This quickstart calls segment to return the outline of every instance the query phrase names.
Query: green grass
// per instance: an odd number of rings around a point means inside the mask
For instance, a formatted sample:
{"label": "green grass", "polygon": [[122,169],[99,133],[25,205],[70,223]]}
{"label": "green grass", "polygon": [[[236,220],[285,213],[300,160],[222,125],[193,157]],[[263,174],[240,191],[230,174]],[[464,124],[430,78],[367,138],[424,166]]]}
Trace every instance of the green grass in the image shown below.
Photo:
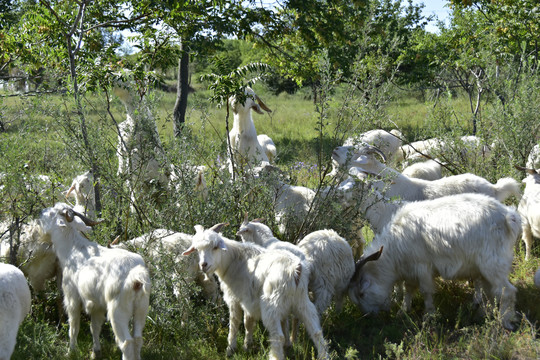
{"label": "green grass", "polygon": [[[516,309],[521,319],[515,331],[503,330],[491,314],[484,319],[471,304],[474,290],[466,284],[458,282],[440,282],[435,302],[439,312],[425,319],[422,312],[423,304],[419,295],[413,300],[413,310],[407,314],[401,313],[396,301],[390,312],[377,315],[365,315],[348,301],[340,314],[331,308],[322,319],[323,329],[335,359],[526,359],[539,358],[540,346],[537,333],[540,316],[540,291],[532,285],[532,276],[540,264],[540,248],[534,247],[532,260],[525,262],[522,242],[517,246],[511,281],[518,289]],[[257,132],[271,135],[278,148],[278,165],[289,174],[294,183],[313,186],[318,184],[320,154],[323,166],[328,166],[332,148],[347,136],[378,126],[390,129],[397,125],[410,141],[436,135],[447,130],[462,134],[470,129],[468,103],[463,97],[441,99],[438,103],[401,95],[381,109],[348,108],[340,115],[343,106],[338,92],[329,103],[328,117],[321,118],[307,92],[291,95],[272,96],[257,86],[256,90],[273,113],[264,116],[253,114]],[[195,222],[209,226],[222,221],[232,222],[225,234],[232,238],[245,210],[255,217],[268,216],[269,211],[257,202],[265,192],[249,183],[232,185],[220,182],[217,169],[209,178],[210,196],[207,202],[197,200],[190,188],[177,194],[180,206],[172,201],[158,208],[148,204],[145,220],[130,214],[116,175],[116,136],[114,120],[106,113],[106,102],[101,94],[86,97],[84,104],[90,137],[103,173],[101,185],[104,207],[102,217],[106,220],[92,235],[93,240],[105,245],[125,227],[131,235],[138,235],[154,227],[165,227],[191,233]],[[58,199],[44,194],[38,202],[18,187],[21,174],[48,174],[67,187],[75,175],[87,169],[89,163],[78,132],[79,121],[68,97],[50,96],[45,98],[9,98],[0,103],[0,111],[8,132],[0,134],[0,172],[6,173],[18,195],[5,197],[0,209],[0,218],[16,213],[36,216],[44,205],[48,206]],[[166,271],[154,271],[151,307],[144,334],[145,342],[142,355],[144,359],[225,359],[228,313],[225,304],[212,304],[202,299],[195,288],[188,297],[178,302],[167,289],[170,280]],[[185,161],[215,166],[217,155],[225,155],[226,110],[208,102],[209,92],[196,84],[197,92],[190,96],[186,132],[180,141],[172,136],[172,112],[175,94],[155,93],[151,100],[158,129],[170,159],[178,164]],[[60,319],[56,311],[56,291],[50,290],[34,300],[32,314],[24,321],[19,332],[17,347],[12,359],[87,359],[92,345],[88,319],[83,317],[79,339],[80,353],[67,356],[68,332],[66,321]],[[512,170],[505,152],[478,167],[479,171],[492,177],[513,176],[519,179],[522,175]],[[256,350],[247,354],[241,350],[231,359],[265,359],[268,355],[267,333],[260,325],[255,336]],[[298,343],[287,352],[290,359],[312,359],[314,355],[312,343],[303,332]],[[115,344],[110,324],[106,323],[101,338],[105,359],[119,359],[121,355]],[[125,119],[124,109],[117,99],[112,100],[112,113],[117,123]],[[368,229],[363,234],[369,241],[372,235]],[[183,324],[181,320],[187,312],[190,319]],[[323,214],[331,221],[331,214]]]}

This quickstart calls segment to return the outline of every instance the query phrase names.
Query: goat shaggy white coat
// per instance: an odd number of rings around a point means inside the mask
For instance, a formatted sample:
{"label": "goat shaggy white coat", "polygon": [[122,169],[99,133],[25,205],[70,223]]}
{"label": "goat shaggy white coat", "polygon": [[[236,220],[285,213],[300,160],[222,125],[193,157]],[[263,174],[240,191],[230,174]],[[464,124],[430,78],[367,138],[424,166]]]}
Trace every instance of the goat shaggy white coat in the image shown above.
{"label": "goat shaggy white coat", "polygon": [[230,316],[227,355],[231,355],[236,349],[237,332],[242,320],[242,310],[244,314],[244,324],[246,332],[244,347],[248,348],[252,342],[255,321],[261,319],[269,334],[271,347],[269,359],[284,359],[283,345],[285,340],[283,326],[291,312],[303,322],[317,349],[319,358],[327,358],[327,348],[320,324],[316,308],[308,298],[308,283],[309,271],[306,264],[301,259],[289,252],[280,250],[267,250],[253,243],[241,243],[227,239],[218,233],[224,224],[219,224],[207,230],[197,224],[192,246],[183,255],[187,255],[198,250],[200,268],[209,275],[215,273],[219,277],[225,301],[229,308]]}
{"label": "goat shaggy white coat", "polygon": [[409,177],[422,179],[430,181],[437,180],[442,178],[442,166],[439,161],[430,159],[426,161],[415,163],[403,169],[402,174]]}
{"label": "goat shaggy white coat", "polygon": [[461,279],[478,281],[489,297],[499,300],[502,324],[507,328],[512,328],[516,289],[508,280],[513,258],[513,249],[521,227],[521,220],[516,211],[485,195],[479,194],[462,194],[431,200],[421,201],[405,204],[395,215],[381,233],[376,236],[364,253],[370,253],[384,245],[384,250],[378,261],[362,264],[357,269],[350,286],[349,297],[366,312],[376,312],[380,310],[388,310],[390,306],[390,298],[394,284],[404,281],[407,289],[404,304],[406,309],[410,308],[412,293],[418,286],[424,297],[425,310],[434,311],[433,296],[435,289],[434,277],[440,276],[444,279]]}
{"label": "goat shaggy white coat", "polygon": [[[17,252],[15,259],[15,264],[20,268],[27,278],[34,291],[38,292],[44,290],[47,281],[55,277],[57,278],[57,283],[59,290],[61,285],[61,270],[54,251],[51,244],[44,243],[42,230],[39,221],[34,220],[27,224],[21,224],[20,235]],[[11,254],[13,247],[17,245],[15,236],[13,236],[11,247],[9,239],[9,224],[3,222],[0,226],[0,231],[4,234],[0,239],[0,260],[7,263],[11,261]]]}
{"label": "goat shaggy white coat", "polygon": [[521,170],[526,171],[527,175],[522,182],[526,184],[523,194],[517,209],[522,219],[522,239],[525,244],[526,250],[525,260],[531,259],[530,258],[534,238],[540,238],[540,171],[532,169],[517,167]]}
{"label": "goat shaggy white coat", "polygon": [[346,241],[333,230],[321,230],[313,232],[304,237],[297,245],[275,238],[268,226],[255,220],[249,222],[245,220],[237,233],[244,242],[252,242],[272,250],[276,249],[289,251],[300,258],[307,261],[310,271],[309,283],[308,287],[313,296],[313,303],[321,315],[328,307],[334,297],[336,301],[336,308],[340,310],[347,292],[348,286],[355,269],[352,249]]}
{"label": "goat shaggy white coat", "polygon": [[31,293],[26,279],[23,273],[15,266],[8,264],[0,263],[0,359],[5,360],[9,360],[15,348],[18,330],[20,325],[31,309]]}
{"label": "goat shaggy white coat", "polygon": [[[90,316],[93,341],[93,356],[99,356],[101,351],[99,336],[103,322],[108,318],[112,326],[116,342],[122,352],[124,360],[140,359],[140,352],[143,342],[142,333],[149,305],[150,289],[150,280],[149,273],[141,256],[122,249],[108,249],[88,240],[82,233],[90,231],[91,226],[98,224],[76,212],[68,204],[58,203],[54,207],[43,210],[40,219],[44,233],[53,246],[63,272],[62,285],[65,306],[69,322],[70,351],[77,349],[77,340],[80,324],[80,313],[83,308]],[[133,335],[130,334],[130,320],[132,323]]]}
{"label": "goat shaggy white coat", "polygon": [[[519,184],[515,179],[508,177],[499,179],[496,184],[492,184],[484,178],[470,173],[455,175],[432,181],[410,178],[387,166],[377,160],[374,155],[381,154],[380,150],[370,146],[366,146],[360,149],[356,149],[352,147],[337,147],[332,154],[334,160],[347,170],[353,167],[358,167],[366,171],[391,180],[391,184],[383,191],[386,197],[399,197],[404,200],[410,201],[432,199],[444,196],[465,193],[482,193],[502,201],[513,195],[519,197],[521,193]],[[382,181],[377,189],[382,191]]]}
{"label": "goat shaggy white coat", "polygon": [[394,129],[389,132],[381,129],[374,129],[361,134],[357,137],[349,138],[344,142],[343,146],[362,146],[362,143],[368,144],[377,147],[385,154],[387,161],[392,162],[402,144],[404,137],[400,130]]}

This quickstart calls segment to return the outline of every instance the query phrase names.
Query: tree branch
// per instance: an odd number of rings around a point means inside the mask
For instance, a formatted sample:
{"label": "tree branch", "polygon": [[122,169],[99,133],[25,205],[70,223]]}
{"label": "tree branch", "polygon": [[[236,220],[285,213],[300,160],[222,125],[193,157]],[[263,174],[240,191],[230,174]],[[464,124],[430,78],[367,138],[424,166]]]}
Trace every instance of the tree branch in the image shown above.
{"label": "tree branch", "polygon": [[146,13],[141,15],[134,18],[122,20],[113,20],[105,22],[98,24],[95,25],[83,30],[83,32],[87,32],[93,30],[97,28],[106,27],[110,26],[117,27],[123,24],[128,24],[142,19],[150,16],[152,14],[148,13]]}

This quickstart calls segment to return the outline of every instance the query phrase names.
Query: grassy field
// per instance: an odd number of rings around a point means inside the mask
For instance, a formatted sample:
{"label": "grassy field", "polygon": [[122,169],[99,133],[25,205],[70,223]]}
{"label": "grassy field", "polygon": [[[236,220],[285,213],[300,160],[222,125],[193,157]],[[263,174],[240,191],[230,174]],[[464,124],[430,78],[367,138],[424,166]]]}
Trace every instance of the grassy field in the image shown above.
{"label": "grassy field", "polygon": [[[423,302],[419,295],[414,299],[412,312],[406,314],[399,310],[397,297],[391,312],[367,316],[348,301],[340,314],[332,308],[322,317],[323,329],[334,359],[535,359],[540,357],[540,342],[538,335],[540,291],[532,285],[532,276],[540,264],[540,250],[535,246],[531,261],[524,261],[524,250],[520,240],[517,247],[511,281],[518,289],[516,309],[519,317],[515,331],[504,330],[497,321],[496,308],[485,319],[472,304],[473,287],[461,282],[440,282],[435,301],[438,312],[430,317],[423,316]],[[210,193],[208,202],[200,201],[190,188],[182,189],[175,198],[158,208],[146,207],[145,217],[130,215],[128,203],[122,193],[122,183],[116,177],[116,124],[126,117],[119,99],[112,99],[110,116],[103,94],[89,96],[84,102],[89,137],[102,173],[103,218],[107,221],[91,235],[93,240],[105,245],[123,229],[132,237],[156,227],[163,227],[191,233],[195,223],[208,227],[223,220],[232,223],[224,234],[232,239],[245,211],[255,218],[271,214],[262,201],[247,198],[246,192],[264,198],[265,192],[252,183],[236,185],[221,183],[217,157],[225,157],[226,110],[206,101],[211,93],[198,86],[191,96],[186,129],[181,139],[174,139],[172,129],[172,111],[175,99],[173,94],[153,92],[149,100],[164,147],[171,161],[176,164],[187,162],[206,165],[211,168],[208,181]],[[345,101],[343,88],[330,94],[328,102],[315,105],[309,91],[273,96],[260,87],[255,89],[273,113],[263,116],[254,114],[257,132],[270,135],[278,148],[278,166],[288,173],[292,182],[299,185],[318,186],[324,168],[329,166],[332,149],[350,135],[377,127],[401,129],[409,141],[447,133],[451,136],[469,134],[470,118],[467,100],[461,97],[442,98],[437,102],[395,92],[392,99],[380,107],[370,107],[360,101]],[[21,215],[35,217],[44,206],[49,206],[62,197],[56,193],[30,194],[19,185],[35,174],[45,174],[67,187],[74,176],[87,170],[90,162],[87,150],[81,145],[80,118],[74,113],[70,98],[57,95],[44,98],[3,98],[0,103],[0,115],[7,131],[0,134],[0,173],[6,173],[6,189],[13,189],[14,193],[5,193],[0,212],[0,219]],[[228,311],[223,303],[211,303],[201,298],[199,289],[186,283],[186,294],[177,300],[170,291],[170,277],[164,270],[173,264],[156,264],[148,260],[152,269],[153,293],[144,338],[143,359],[224,359],[228,329]],[[56,301],[60,293],[52,286],[34,299],[32,313],[21,326],[13,359],[88,359],[92,343],[88,319],[83,318],[79,340],[80,353],[68,355],[68,324],[56,310]],[[466,164],[462,168],[493,180],[501,176],[523,177],[511,165],[524,160],[514,153],[527,153],[520,151],[499,150],[494,158]],[[263,326],[259,326],[255,336],[256,348],[252,353],[237,352],[231,359],[265,359],[268,355],[267,337]],[[287,354],[290,359],[313,359],[316,355],[311,342],[304,334]],[[102,334],[103,357],[108,360],[120,358],[110,326],[106,322]],[[488,116],[486,111],[481,135],[497,136],[496,115]],[[329,222],[335,218],[326,213]],[[275,223],[269,219],[269,224],[275,229]],[[509,202],[516,206],[518,198]]]}

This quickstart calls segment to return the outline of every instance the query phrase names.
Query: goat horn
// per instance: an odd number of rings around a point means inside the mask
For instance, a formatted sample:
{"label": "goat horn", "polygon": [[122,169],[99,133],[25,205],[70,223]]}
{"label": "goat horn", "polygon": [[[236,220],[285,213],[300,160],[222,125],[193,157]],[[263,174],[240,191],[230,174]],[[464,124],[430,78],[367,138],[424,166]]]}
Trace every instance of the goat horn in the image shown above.
{"label": "goat horn", "polygon": [[211,230],[217,233],[221,233],[222,232],[222,228],[229,225],[229,223],[220,223],[211,227],[209,230]]}
{"label": "goat horn", "polygon": [[535,169],[531,169],[517,165],[514,165],[514,167],[518,170],[524,171],[529,174],[534,175],[539,174]]}
{"label": "goat horn", "polygon": [[257,218],[252,220],[251,221],[251,222],[262,223],[264,223],[265,219],[266,218]]}
{"label": "goat horn", "polygon": [[76,185],[74,184],[73,183],[71,187],[70,187],[65,195],[65,198],[68,198],[73,190],[74,190]]}
{"label": "goat horn", "polygon": [[264,110],[270,113],[272,112],[272,110],[268,108],[260,98],[256,95],[255,96],[256,100],[260,107]]}
{"label": "goat horn", "polygon": [[245,212],[244,215],[244,219],[242,225],[247,225],[249,221],[248,216],[248,212]]}
{"label": "goat horn", "polygon": [[75,215],[73,210],[71,209],[65,209],[62,213],[65,217],[68,222],[72,222],[74,218]]}
{"label": "goat horn", "polygon": [[367,262],[372,261],[378,260],[381,255],[383,250],[383,246],[381,246],[379,250],[372,254],[366,257],[362,257],[355,265],[355,272],[351,280],[351,284],[353,282],[357,282],[359,279],[360,275],[360,271],[361,269]]}
{"label": "goat horn", "polygon": [[97,225],[103,221],[104,220],[93,220],[89,218],[84,215],[72,210],[71,210],[75,216],[79,217],[85,224],[85,225],[90,226],[92,227]]}
{"label": "goat horn", "polygon": [[366,146],[368,155],[369,154],[376,154],[380,156],[385,164],[386,162],[386,157],[384,153],[378,148],[374,146],[369,145],[367,146]]}

